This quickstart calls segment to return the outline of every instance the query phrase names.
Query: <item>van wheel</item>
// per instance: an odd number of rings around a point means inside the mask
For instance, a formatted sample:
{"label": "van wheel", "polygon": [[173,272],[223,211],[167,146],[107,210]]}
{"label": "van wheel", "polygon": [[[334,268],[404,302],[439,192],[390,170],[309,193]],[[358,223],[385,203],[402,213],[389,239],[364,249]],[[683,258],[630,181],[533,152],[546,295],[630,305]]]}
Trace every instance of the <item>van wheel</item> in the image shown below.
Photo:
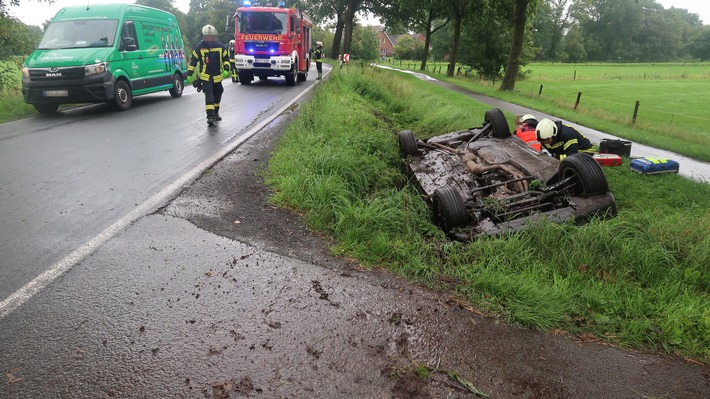
{"label": "van wheel", "polygon": [[41,114],[45,115],[48,114],[52,114],[57,112],[59,104],[53,103],[42,103],[38,104],[33,104],[34,108]]}
{"label": "van wheel", "polygon": [[177,98],[181,96],[183,94],[184,86],[183,80],[179,74],[174,74],[173,77],[173,86],[174,87],[169,90],[170,94],[173,98]]}
{"label": "van wheel", "polygon": [[118,80],[115,85],[114,90],[114,104],[117,109],[122,110],[126,110],[131,107],[132,101],[132,95],[131,90],[128,84],[123,80]]}

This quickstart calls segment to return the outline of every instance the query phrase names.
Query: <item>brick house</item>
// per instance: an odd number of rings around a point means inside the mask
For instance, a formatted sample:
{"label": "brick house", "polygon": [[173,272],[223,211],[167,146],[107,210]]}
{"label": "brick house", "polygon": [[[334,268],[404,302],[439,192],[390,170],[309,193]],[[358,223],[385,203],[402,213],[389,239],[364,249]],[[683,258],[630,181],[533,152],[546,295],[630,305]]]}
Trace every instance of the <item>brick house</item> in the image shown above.
{"label": "brick house", "polygon": [[394,56],[395,51],[395,47],[399,39],[405,36],[408,36],[421,43],[425,43],[425,36],[421,34],[389,35],[385,30],[385,26],[369,26],[376,31],[379,43],[379,53],[380,57],[390,57]]}

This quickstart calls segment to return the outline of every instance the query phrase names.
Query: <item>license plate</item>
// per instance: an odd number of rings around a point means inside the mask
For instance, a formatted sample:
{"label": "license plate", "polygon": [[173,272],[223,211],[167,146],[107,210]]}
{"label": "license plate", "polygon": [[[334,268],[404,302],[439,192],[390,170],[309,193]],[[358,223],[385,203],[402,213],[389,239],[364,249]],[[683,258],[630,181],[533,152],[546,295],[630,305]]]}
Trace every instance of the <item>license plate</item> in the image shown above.
{"label": "license plate", "polygon": [[47,97],[64,97],[68,96],[68,90],[47,90],[45,91],[44,92],[44,96]]}
{"label": "license plate", "polygon": [[255,59],[255,63],[268,63],[270,62],[269,59]]}

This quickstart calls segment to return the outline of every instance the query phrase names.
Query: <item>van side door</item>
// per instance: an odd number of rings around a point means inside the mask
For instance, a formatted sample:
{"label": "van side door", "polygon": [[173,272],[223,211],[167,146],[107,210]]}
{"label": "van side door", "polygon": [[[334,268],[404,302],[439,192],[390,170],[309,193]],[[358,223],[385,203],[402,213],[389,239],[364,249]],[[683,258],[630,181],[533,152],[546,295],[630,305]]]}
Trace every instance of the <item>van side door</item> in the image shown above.
{"label": "van side door", "polygon": [[120,40],[118,49],[121,57],[122,62],[118,69],[122,69],[130,79],[133,86],[133,81],[141,76],[141,62],[143,52],[139,47],[135,26],[133,21],[125,21],[121,29]]}

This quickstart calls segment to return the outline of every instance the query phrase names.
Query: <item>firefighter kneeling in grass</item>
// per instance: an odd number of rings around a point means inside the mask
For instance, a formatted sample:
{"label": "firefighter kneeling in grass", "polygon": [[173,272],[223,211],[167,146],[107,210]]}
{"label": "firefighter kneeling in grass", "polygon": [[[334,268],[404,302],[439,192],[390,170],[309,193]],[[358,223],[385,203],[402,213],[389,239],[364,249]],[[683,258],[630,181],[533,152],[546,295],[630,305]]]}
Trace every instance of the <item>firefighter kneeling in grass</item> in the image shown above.
{"label": "firefighter kneeling in grass", "polygon": [[[206,25],[202,28],[203,40],[198,43],[192,53],[190,64],[188,68],[187,80],[190,85],[199,79],[205,96],[205,106],[208,125],[213,126],[214,122],[222,119],[219,113],[221,99],[224,89],[221,82],[230,75],[230,69],[228,53],[223,44],[219,42],[217,37],[218,33],[216,29],[210,25]],[[196,72],[196,67],[199,62],[200,68]]]}
{"label": "firefighter kneeling in grass", "polygon": [[539,121],[536,127],[536,132],[537,140],[541,143],[541,147],[546,150],[554,157],[560,160],[579,152],[583,152],[592,155],[596,150],[596,148],[587,137],[571,126],[565,125],[560,121],[553,121],[546,118]]}

